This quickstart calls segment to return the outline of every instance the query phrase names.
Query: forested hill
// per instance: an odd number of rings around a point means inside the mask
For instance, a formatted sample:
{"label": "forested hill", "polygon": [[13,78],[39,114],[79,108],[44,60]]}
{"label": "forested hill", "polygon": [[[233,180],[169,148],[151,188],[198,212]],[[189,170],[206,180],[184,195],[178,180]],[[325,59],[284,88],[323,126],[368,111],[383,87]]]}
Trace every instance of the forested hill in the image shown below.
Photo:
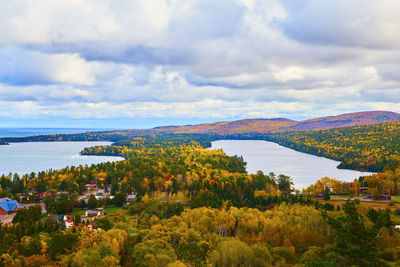
{"label": "forested hill", "polygon": [[387,122],[400,121],[400,113],[381,111],[367,111],[365,112],[352,113],[346,114],[312,119],[301,121],[296,121],[284,118],[266,119],[247,119],[232,121],[180,126],[164,126],[147,129],[137,129],[97,132],[90,132],[75,134],[61,134],[34,136],[26,137],[0,138],[0,144],[6,144],[12,142],[26,142],[49,141],[110,141],[114,142],[127,139],[127,137],[136,136],[160,134],[211,134],[221,137],[230,135],[245,134],[263,134],[280,133],[296,131],[321,130],[357,126],[373,125]]}
{"label": "forested hill", "polygon": [[296,130],[300,130],[304,131],[311,130],[324,130],[328,129],[355,126],[371,125],[400,120],[400,114],[394,112],[380,111],[368,111],[364,112],[353,113],[312,119],[301,121],[296,121],[284,118],[268,119],[248,119],[233,121],[211,123],[194,125],[178,126],[166,126],[149,129],[119,131],[118,133],[130,135],[153,134],[158,134],[165,133],[169,134],[180,133],[210,133],[222,135],[245,133],[263,133],[284,132]]}
{"label": "forested hill", "polygon": [[287,147],[307,153],[322,156],[336,160],[342,161],[338,168],[353,169],[364,171],[381,172],[387,170],[394,170],[400,166],[400,121],[372,125],[349,127],[315,131],[295,131],[265,135],[267,140],[275,142]]}
{"label": "forested hill", "polygon": [[287,129],[296,130],[323,130],[337,128],[349,127],[356,126],[373,125],[387,122],[398,121],[400,120],[400,115],[399,113],[383,111],[369,111],[365,112],[361,112],[345,114],[336,116],[332,116],[306,120],[299,122],[292,126],[287,127]]}

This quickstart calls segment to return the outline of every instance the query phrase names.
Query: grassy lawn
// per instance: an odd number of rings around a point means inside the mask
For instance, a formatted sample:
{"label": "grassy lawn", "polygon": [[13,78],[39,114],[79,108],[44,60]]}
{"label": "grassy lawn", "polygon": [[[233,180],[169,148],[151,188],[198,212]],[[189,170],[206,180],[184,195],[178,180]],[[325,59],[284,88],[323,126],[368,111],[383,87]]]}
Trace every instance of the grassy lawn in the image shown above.
{"label": "grassy lawn", "polygon": [[72,213],[70,214],[73,215],[77,215],[84,216],[85,214],[85,210],[78,209],[74,209]]}
{"label": "grassy lawn", "polygon": [[342,196],[332,195],[330,196],[331,200],[340,200],[344,201],[345,196]]}
{"label": "grassy lawn", "polygon": [[[107,214],[111,214],[119,211],[122,210],[122,207],[112,206],[108,206],[104,208],[105,213]],[[85,216],[85,208],[84,210],[78,209],[74,209],[71,215],[76,215]]]}
{"label": "grassy lawn", "polygon": [[119,211],[122,210],[122,207],[112,206],[108,206],[104,208],[105,214],[111,214]]}
{"label": "grassy lawn", "polygon": [[[360,205],[361,207],[372,208],[380,210],[384,210],[388,208],[389,209],[393,211],[399,208],[400,208],[400,204],[398,203],[394,203],[394,205],[389,205],[390,201],[384,200],[372,200],[366,201],[360,200]],[[323,204],[328,203],[335,205],[335,207],[338,205],[342,205],[346,202],[342,199],[331,198],[331,200],[326,200],[328,201],[319,198],[318,201]]]}

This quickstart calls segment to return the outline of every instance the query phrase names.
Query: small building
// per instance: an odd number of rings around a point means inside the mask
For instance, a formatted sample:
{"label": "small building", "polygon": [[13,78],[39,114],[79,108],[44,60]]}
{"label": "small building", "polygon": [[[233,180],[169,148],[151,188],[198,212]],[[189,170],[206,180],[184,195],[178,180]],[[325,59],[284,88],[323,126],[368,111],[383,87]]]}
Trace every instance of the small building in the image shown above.
{"label": "small building", "polygon": [[96,191],[96,195],[106,195],[107,191],[106,193],[105,189],[99,189],[99,187]]}
{"label": "small building", "polygon": [[85,218],[81,218],[81,219],[80,223],[84,225],[87,225],[89,223],[89,219]]}
{"label": "small building", "polygon": [[369,187],[361,187],[359,188],[360,190],[360,194],[363,195],[368,195],[369,191]]}
{"label": "small building", "polygon": [[65,215],[63,214],[55,214],[54,216],[59,224],[61,226],[64,222],[65,220],[64,219]]}
{"label": "small building", "polygon": [[5,198],[0,198],[0,203],[12,201],[13,200],[7,197],[3,197]]}
{"label": "small building", "polygon": [[72,227],[74,224],[72,220],[70,219],[66,219],[65,222],[65,227],[68,228]]}
{"label": "small building", "polygon": [[51,196],[52,194],[51,192],[47,191],[45,192],[40,193],[36,195],[35,196],[35,202],[41,203],[44,199],[47,196]]}
{"label": "small building", "polygon": [[44,198],[42,194],[36,194],[34,198],[35,202],[40,203],[42,202]]}
{"label": "small building", "polygon": [[85,212],[85,216],[88,217],[97,217],[101,215],[101,211],[88,210]]}
{"label": "small building", "polygon": [[88,191],[93,190],[97,190],[97,183],[89,183],[91,184],[86,184],[85,186]]}
{"label": "small building", "polygon": [[[15,200],[11,200],[8,198],[3,198],[1,199],[5,202],[0,202],[0,214],[7,214],[12,212],[16,212],[23,207]],[[7,201],[4,201],[5,200]]]}
{"label": "small building", "polygon": [[106,196],[102,193],[96,193],[95,197],[98,201],[99,200],[106,198]]}
{"label": "small building", "polygon": [[137,194],[135,191],[134,193],[133,193],[129,195],[127,195],[126,200],[127,202],[131,202],[135,200],[136,200]]}
{"label": "small building", "polygon": [[57,220],[60,226],[66,226],[64,227],[69,228],[74,225],[73,221],[66,215],[60,214],[55,214],[54,216]]}

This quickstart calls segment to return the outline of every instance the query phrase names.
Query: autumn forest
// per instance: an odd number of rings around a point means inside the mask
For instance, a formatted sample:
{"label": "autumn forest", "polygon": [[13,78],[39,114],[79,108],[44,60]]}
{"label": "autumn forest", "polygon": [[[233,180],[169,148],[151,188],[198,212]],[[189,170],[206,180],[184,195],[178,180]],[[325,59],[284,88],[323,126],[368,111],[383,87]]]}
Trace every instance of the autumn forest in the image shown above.
{"label": "autumn forest", "polygon": [[[400,234],[395,226],[400,219],[400,210],[395,197],[400,193],[400,122],[387,123],[316,130],[290,130],[269,132],[221,133],[178,133],[134,134],[127,132],[94,132],[66,135],[52,135],[23,138],[5,138],[2,142],[86,140],[110,140],[113,145],[86,148],[81,153],[85,155],[122,155],[126,160],[87,166],[80,166],[23,175],[13,174],[0,176],[0,197],[12,199],[24,204],[42,204],[19,209],[10,224],[0,224],[0,266],[243,266],[397,266],[400,262]],[[361,177],[352,183],[344,183],[332,177],[322,177],[313,185],[301,191],[293,187],[293,179],[283,173],[247,173],[245,160],[238,156],[228,156],[221,150],[209,150],[212,141],[223,139],[247,139],[268,140],[293,149],[341,161],[339,168],[373,171],[376,175]],[[100,217],[84,219],[86,210],[105,210]],[[387,195],[393,196],[392,200],[376,206],[368,205]],[[66,227],[65,221],[56,219],[59,214],[65,215],[72,226]],[[362,194],[369,194],[370,202],[359,201]],[[89,187],[108,195],[100,198]],[[335,202],[334,198],[343,198]]]}

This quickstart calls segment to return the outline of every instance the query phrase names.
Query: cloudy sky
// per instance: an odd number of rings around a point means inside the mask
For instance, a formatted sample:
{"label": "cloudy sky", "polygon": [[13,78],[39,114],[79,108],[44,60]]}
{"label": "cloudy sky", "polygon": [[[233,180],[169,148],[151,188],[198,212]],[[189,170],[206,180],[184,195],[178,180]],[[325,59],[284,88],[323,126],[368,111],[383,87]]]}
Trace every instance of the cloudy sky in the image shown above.
{"label": "cloudy sky", "polygon": [[299,119],[366,110],[389,110],[400,113],[400,1],[394,0],[206,0],[11,0],[0,2],[0,126],[85,127],[108,128],[136,128],[170,124],[183,124],[256,117],[283,117]]}

